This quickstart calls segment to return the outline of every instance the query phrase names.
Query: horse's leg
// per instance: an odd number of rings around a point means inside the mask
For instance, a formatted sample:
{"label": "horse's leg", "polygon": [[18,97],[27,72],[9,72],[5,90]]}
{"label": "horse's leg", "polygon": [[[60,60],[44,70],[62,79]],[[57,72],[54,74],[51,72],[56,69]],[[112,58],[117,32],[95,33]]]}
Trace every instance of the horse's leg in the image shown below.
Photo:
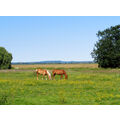
{"label": "horse's leg", "polygon": [[50,80],[49,75],[46,75],[48,80]]}
{"label": "horse's leg", "polygon": [[55,80],[55,74],[53,74],[53,80]]}
{"label": "horse's leg", "polygon": [[38,79],[38,72],[37,74],[37,81]]}
{"label": "horse's leg", "polygon": [[45,77],[43,74],[43,81]]}
{"label": "horse's leg", "polygon": [[47,75],[45,75],[46,79],[47,81]]}
{"label": "horse's leg", "polygon": [[46,77],[44,73],[43,75],[43,79]]}
{"label": "horse's leg", "polygon": [[44,76],[43,74],[42,77],[42,81],[44,77]]}
{"label": "horse's leg", "polygon": [[52,74],[52,78],[54,81],[54,74]]}
{"label": "horse's leg", "polygon": [[40,78],[41,81],[41,74],[39,74]]}
{"label": "horse's leg", "polygon": [[63,77],[63,76],[62,74],[60,79],[64,78]]}

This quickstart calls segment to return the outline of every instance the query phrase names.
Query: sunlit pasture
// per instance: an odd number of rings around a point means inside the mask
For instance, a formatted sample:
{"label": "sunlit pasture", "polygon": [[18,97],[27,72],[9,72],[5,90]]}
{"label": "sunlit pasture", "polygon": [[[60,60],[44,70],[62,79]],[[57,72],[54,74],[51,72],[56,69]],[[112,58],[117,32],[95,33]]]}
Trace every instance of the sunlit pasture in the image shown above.
{"label": "sunlit pasture", "polygon": [[[26,67],[25,71],[22,67],[16,66],[13,67],[19,67],[18,70],[10,70],[0,71],[0,104],[2,105],[6,104],[7,105],[109,105],[116,104],[116,105],[120,104],[120,70],[118,69],[103,69],[95,67],[89,67],[88,68],[86,63],[84,68],[84,64],[82,64],[82,66],[78,65],[80,67],[73,66],[75,67],[63,67],[65,66],[60,67],[60,68],[64,68],[68,75],[68,80],[62,79],[60,79],[60,76],[55,76],[55,80],[41,80],[41,76],[37,81],[36,76],[34,71],[35,69],[34,67],[30,69]],[[47,69],[51,72],[55,67],[59,68],[59,66],[55,65],[53,65],[49,67],[44,66],[44,68],[49,68]],[[36,68],[38,67],[40,66],[36,66]]]}

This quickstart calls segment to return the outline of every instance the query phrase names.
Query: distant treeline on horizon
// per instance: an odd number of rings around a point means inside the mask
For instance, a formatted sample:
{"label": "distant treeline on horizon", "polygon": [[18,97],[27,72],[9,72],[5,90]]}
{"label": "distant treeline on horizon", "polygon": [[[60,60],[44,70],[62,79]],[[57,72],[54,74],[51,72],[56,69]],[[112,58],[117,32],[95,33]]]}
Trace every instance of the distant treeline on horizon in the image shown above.
{"label": "distant treeline on horizon", "polygon": [[86,63],[86,64],[89,63],[95,63],[92,61],[41,61],[39,62],[12,62],[12,64],[73,64]]}

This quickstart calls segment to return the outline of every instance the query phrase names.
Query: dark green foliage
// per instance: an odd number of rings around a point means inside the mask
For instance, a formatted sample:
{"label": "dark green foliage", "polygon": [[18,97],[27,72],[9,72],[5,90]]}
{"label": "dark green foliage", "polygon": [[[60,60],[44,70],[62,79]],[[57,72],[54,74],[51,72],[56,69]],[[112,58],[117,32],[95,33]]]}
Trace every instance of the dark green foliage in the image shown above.
{"label": "dark green foliage", "polygon": [[1,47],[0,48],[0,69],[10,69],[11,67],[12,54],[10,53],[8,53],[8,52],[5,48]]}
{"label": "dark green foliage", "polygon": [[117,26],[111,26],[110,28],[106,29],[103,31],[98,31],[97,35],[99,40],[98,41],[97,43],[96,41],[95,48],[93,50],[92,54],[91,52],[93,59],[94,57],[94,61],[98,63],[99,67],[108,68],[113,68],[120,67],[120,25],[115,25]]}
{"label": "dark green foliage", "polygon": [[5,95],[1,97],[0,98],[0,105],[5,105],[7,102],[7,96]]}

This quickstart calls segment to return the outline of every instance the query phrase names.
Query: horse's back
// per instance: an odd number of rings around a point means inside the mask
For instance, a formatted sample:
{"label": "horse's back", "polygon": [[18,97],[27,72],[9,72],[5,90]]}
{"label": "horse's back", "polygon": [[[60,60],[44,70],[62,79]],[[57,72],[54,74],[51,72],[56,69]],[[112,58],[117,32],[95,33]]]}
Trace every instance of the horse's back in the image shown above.
{"label": "horse's back", "polygon": [[47,74],[47,71],[43,69],[36,69],[36,73],[37,72],[40,74]]}
{"label": "horse's back", "polygon": [[55,69],[51,72],[54,74],[61,74],[65,73],[65,71],[60,69]]}

